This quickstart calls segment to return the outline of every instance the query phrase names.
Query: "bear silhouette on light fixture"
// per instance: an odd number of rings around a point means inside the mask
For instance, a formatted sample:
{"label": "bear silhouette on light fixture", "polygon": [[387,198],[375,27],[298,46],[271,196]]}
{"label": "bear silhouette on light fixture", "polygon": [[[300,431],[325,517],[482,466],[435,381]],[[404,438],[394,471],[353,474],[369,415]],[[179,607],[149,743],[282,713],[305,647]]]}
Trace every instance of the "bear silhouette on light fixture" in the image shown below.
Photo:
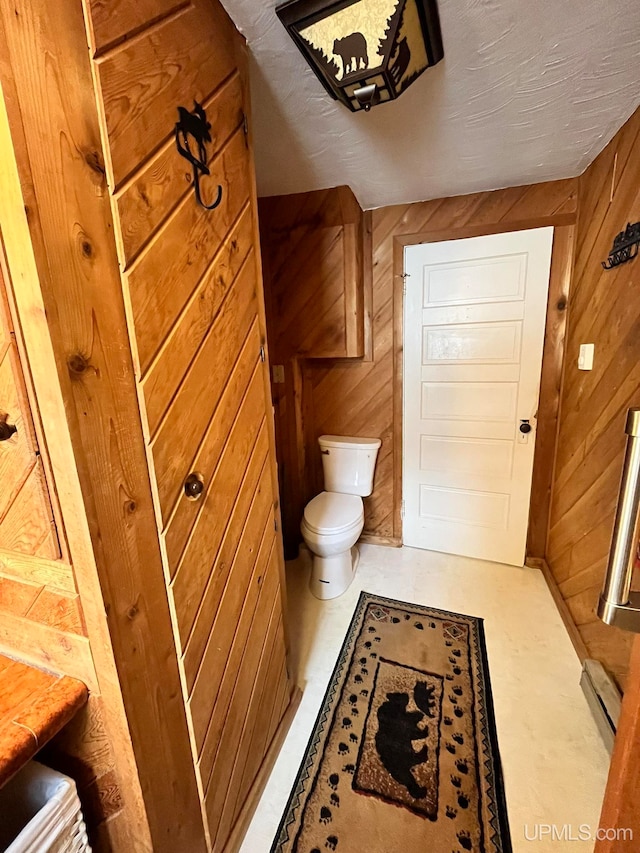
{"label": "bear silhouette on light fixture", "polygon": [[346,37],[334,40],[333,49],[333,54],[340,57],[342,61],[342,76],[344,77],[349,73],[368,68],[369,62],[366,39],[362,33],[358,32],[354,32]]}

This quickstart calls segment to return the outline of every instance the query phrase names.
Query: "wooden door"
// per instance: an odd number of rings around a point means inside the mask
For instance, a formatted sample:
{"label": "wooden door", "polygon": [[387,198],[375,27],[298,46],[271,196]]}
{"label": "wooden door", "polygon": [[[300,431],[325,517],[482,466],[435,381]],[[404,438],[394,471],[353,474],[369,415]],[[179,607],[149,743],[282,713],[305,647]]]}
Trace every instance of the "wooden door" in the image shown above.
{"label": "wooden door", "polygon": [[43,470],[42,460],[39,452],[8,302],[8,298],[2,270],[0,266],[0,563],[2,551],[7,556],[18,554],[36,558],[54,560],[61,557],[56,527]]}
{"label": "wooden door", "polygon": [[523,566],[524,562],[535,442],[535,426],[541,370],[553,229],[547,228],[411,246],[405,250],[406,287],[404,321],[403,541],[408,545]]}
{"label": "wooden door", "polygon": [[[247,129],[248,108],[243,43],[219,2],[199,0],[163,15],[160,6],[144,14],[148,4],[119,4],[128,16],[108,15],[103,1],[87,3],[102,134],[127,315],[163,560],[195,767],[211,849],[222,851],[290,699],[283,624],[282,562],[265,339],[252,158]],[[211,176],[201,179],[202,197],[209,203],[221,188],[221,204],[211,211],[195,202],[190,165],[177,153],[173,130],[180,106],[192,110],[195,98],[206,110],[212,137],[207,146]],[[200,495],[188,494],[184,484],[190,475],[203,485]],[[136,35],[121,43],[123,26]]]}

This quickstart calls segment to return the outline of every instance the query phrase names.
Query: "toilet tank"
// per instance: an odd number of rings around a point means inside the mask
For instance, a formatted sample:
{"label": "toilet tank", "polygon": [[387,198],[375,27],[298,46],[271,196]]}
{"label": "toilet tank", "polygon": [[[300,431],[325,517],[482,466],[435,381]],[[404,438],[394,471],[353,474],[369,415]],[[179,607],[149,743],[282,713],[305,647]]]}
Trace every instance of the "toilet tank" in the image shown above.
{"label": "toilet tank", "polygon": [[370,495],[373,489],[373,477],[378,450],[381,444],[381,439],[324,435],[318,439],[322,456],[325,491],[365,496]]}

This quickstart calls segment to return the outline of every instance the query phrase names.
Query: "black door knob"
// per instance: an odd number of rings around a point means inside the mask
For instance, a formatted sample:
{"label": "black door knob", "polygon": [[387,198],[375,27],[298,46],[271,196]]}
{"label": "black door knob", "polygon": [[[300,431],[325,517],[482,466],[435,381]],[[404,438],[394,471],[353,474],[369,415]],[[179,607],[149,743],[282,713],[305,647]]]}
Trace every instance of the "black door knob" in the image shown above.
{"label": "black door knob", "polygon": [[193,472],[185,479],[184,488],[185,496],[191,500],[198,500],[202,495],[204,491],[204,480],[201,474]]}
{"label": "black door knob", "polygon": [[521,420],[520,424],[519,429],[521,433],[526,434],[531,433],[532,427],[529,420]]}
{"label": "black door knob", "polygon": [[8,415],[5,414],[4,416],[0,416],[0,441],[5,441],[11,438],[17,432],[17,428],[12,424],[8,424],[7,419]]}

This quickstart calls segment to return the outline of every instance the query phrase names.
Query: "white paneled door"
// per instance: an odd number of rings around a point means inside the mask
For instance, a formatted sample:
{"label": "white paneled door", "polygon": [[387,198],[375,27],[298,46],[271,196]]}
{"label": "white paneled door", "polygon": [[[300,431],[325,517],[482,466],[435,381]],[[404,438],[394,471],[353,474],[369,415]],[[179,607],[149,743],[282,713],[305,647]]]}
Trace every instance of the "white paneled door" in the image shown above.
{"label": "white paneled door", "polygon": [[553,231],[552,227],[412,246],[405,248],[404,352],[403,539],[406,545],[523,566],[524,561],[531,486]]}

